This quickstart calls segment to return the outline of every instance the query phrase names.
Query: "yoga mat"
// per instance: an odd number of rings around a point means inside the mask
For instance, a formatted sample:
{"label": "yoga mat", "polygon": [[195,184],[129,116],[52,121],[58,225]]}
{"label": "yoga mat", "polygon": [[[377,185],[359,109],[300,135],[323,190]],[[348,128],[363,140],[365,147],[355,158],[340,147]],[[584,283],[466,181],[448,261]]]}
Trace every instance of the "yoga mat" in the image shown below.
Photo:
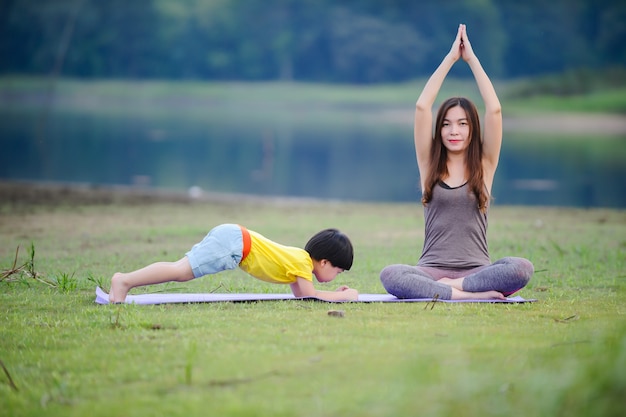
{"label": "yoga mat", "polygon": [[[249,302],[283,300],[302,300],[317,301],[333,303],[341,303],[345,301],[334,302],[324,300],[314,297],[308,297],[298,298],[289,293],[275,294],[249,293],[155,293],[151,294],[127,295],[125,302],[127,304],[136,304],[145,305],[175,303],[196,303],[219,302]],[[365,303],[380,302],[432,302],[433,298],[407,299],[401,299],[389,294],[359,294],[358,301],[347,301],[350,302],[361,302]],[[525,299],[519,296],[515,296],[502,300],[434,300],[438,302],[455,303],[523,303],[536,301],[536,299]],[[97,286],[95,303],[100,304],[109,304],[109,295]]]}

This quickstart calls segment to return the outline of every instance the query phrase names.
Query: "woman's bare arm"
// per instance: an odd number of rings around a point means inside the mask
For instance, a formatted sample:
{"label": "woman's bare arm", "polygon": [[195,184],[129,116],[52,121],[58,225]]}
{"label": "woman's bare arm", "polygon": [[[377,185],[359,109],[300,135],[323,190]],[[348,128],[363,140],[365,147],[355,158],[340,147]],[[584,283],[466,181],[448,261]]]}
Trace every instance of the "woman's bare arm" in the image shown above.
{"label": "woman's bare arm", "polygon": [[461,49],[462,57],[468,64],[473,74],[484,103],[485,109],[483,135],[483,165],[486,184],[489,190],[491,190],[491,186],[498,163],[502,139],[502,115],[501,106],[495,90],[492,83],[475,54],[468,38],[465,25],[461,25]]}
{"label": "woman's bare arm", "polygon": [[445,78],[452,67],[461,56],[461,41],[462,29],[460,24],[457,34],[450,51],[444,58],[438,67],[428,80],[417,101],[414,122],[414,136],[416,155],[420,176],[421,185],[423,190],[425,177],[429,167],[430,150],[432,145],[433,134],[433,121],[432,110],[434,103]]}

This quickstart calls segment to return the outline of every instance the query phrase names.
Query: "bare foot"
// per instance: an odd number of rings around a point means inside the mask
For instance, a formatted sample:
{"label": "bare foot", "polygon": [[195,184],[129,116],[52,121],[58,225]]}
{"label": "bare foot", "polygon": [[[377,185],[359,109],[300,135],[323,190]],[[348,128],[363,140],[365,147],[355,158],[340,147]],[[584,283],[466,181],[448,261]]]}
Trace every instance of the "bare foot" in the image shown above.
{"label": "bare foot", "polygon": [[454,300],[470,299],[475,300],[505,300],[506,298],[503,294],[497,291],[473,292],[468,292],[456,289],[453,286],[451,299]]}
{"label": "bare foot", "polygon": [[124,278],[125,274],[117,272],[119,273],[115,273],[111,279],[111,286],[109,294],[109,303],[123,303],[130,289],[129,285],[124,282]]}
{"label": "bare foot", "polygon": [[464,278],[465,277],[461,278],[454,279],[445,277],[440,279],[437,282],[447,285],[462,291],[462,286]]}

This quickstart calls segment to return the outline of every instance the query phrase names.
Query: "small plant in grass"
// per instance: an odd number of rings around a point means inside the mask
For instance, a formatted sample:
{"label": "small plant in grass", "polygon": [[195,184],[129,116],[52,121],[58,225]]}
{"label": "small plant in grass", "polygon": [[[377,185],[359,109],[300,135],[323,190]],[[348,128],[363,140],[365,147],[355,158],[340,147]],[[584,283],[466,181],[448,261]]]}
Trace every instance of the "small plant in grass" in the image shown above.
{"label": "small plant in grass", "polygon": [[110,319],[110,324],[111,328],[116,329],[120,329],[124,327],[120,320],[121,316],[121,311],[122,305],[118,305],[114,313],[111,314]]}
{"label": "small plant in grass", "polygon": [[25,263],[19,266],[17,264],[20,249],[19,244],[17,247],[12,267],[10,269],[2,271],[0,275],[0,281],[11,282],[18,281],[26,283],[24,277],[29,277],[50,286],[54,286],[54,284],[43,278],[39,273],[35,271],[34,261],[35,255],[35,247],[32,241],[28,249],[29,257]]}
{"label": "small plant in grass", "polygon": [[60,273],[60,275],[55,278],[55,283],[57,288],[61,290],[62,292],[67,293],[76,290],[78,282],[74,276],[74,273],[70,274],[66,273]]}
{"label": "small plant in grass", "polygon": [[35,246],[32,242],[28,248],[29,257],[23,264],[18,266],[19,251],[20,249],[19,245],[17,246],[12,267],[1,272],[0,277],[0,282],[21,282],[28,285],[27,277],[54,288],[57,288],[66,293],[76,290],[79,281],[74,277],[74,273],[70,274],[66,273],[61,273],[53,280],[46,279],[39,273],[35,269]]}
{"label": "small plant in grass", "polygon": [[94,284],[94,285],[103,289],[105,289],[104,280],[104,278],[100,277],[94,277],[92,273],[89,273],[86,279],[90,282]]}

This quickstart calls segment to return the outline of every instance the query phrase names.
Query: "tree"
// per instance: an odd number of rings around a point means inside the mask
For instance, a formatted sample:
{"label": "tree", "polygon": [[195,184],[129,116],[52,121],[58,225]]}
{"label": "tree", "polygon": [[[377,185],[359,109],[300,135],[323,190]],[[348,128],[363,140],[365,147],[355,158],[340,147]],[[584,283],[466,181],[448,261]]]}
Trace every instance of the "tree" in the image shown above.
{"label": "tree", "polygon": [[[385,0],[106,0],[5,0],[0,3],[0,73],[49,74],[63,49],[62,75],[79,77],[209,79],[214,80],[292,80],[366,83],[401,81],[430,74],[450,45],[458,23],[466,23],[470,37],[486,69],[495,77],[514,77],[544,74],[589,67],[626,66],[626,25],[626,3],[622,0],[525,0]],[[68,24],[78,1],[82,3],[70,32]],[[471,76],[464,67],[458,67],[458,76]]]}

